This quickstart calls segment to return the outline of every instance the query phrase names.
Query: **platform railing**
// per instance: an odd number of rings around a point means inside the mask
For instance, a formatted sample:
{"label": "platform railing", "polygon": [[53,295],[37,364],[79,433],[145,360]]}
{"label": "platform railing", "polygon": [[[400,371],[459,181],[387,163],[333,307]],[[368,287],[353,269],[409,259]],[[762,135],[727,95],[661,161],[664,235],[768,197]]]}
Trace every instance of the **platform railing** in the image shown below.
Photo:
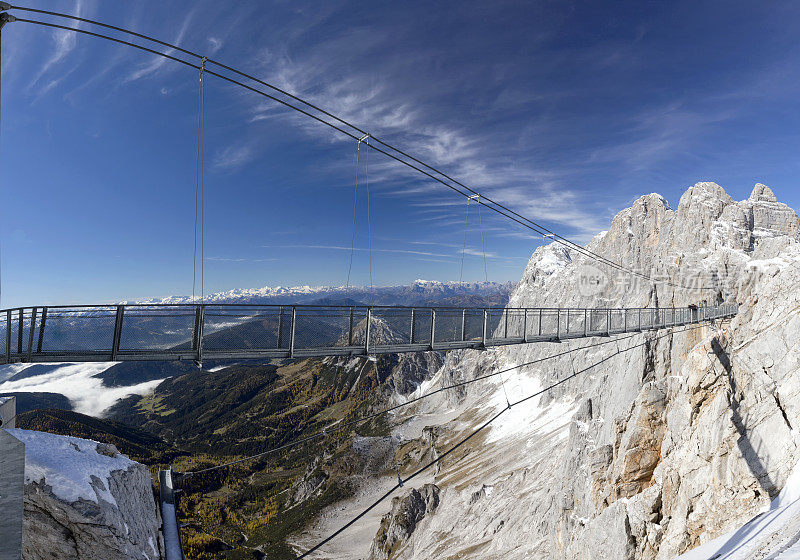
{"label": "platform railing", "polygon": [[739,310],[735,304],[679,308],[474,308],[440,307],[200,304],[42,306],[0,310],[0,363],[29,362],[232,359],[359,355],[485,347],[535,342],[556,342],[561,340],[651,330],[732,317]]}

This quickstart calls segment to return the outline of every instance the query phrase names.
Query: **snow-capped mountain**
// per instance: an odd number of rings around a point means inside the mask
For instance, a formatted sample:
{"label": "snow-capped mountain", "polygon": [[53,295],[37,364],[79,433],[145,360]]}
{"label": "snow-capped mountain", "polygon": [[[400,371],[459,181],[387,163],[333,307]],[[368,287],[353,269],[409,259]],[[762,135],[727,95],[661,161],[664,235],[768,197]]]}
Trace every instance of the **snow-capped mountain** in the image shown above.
{"label": "snow-capped mountain", "polygon": [[[476,305],[506,305],[509,294],[514,287],[514,282],[497,283],[493,282],[442,282],[419,279],[409,285],[387,286],[371,288],[367,286],[303,286],[287,287],[281,286],[244,289],[237,289],[205,295],[204,301],[208,303],[246,303],[251,304],[328,303],[333,304],[344,301],[380,305],[402,304],[409,305],[458,304],[462,302],[467,306],[472,302]],[[175,295],[166,297],[126,303],[180,304],[192,302],[192,297],[183,295]]]}

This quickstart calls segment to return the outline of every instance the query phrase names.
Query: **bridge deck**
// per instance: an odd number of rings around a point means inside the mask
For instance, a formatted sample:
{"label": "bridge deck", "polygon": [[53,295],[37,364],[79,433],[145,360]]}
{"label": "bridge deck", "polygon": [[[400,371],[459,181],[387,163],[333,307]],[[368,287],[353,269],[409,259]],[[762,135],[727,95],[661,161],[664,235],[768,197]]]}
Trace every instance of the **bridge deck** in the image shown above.
{"label": "bridge deck", "polygon": [[0,311],[0,363],[39,362],[181,360],[315,357],[324,356],[369,356],[378,354],[487,347],[536,342],[557,342],[561,340],[651,330],[731,317],[738,311],[735,304],[698,308],[465,308],[443,307],[258,305],[215,304],[136,305],[109,306],[56,306],[19,308]]}

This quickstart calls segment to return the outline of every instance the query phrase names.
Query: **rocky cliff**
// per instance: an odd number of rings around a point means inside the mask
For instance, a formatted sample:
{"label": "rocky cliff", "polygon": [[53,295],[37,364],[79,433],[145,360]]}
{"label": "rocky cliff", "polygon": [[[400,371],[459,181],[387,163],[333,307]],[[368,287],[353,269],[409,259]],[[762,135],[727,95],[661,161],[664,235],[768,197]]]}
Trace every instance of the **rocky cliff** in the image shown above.
{"label": "rocky cliff", "polygon": [[[797,213],[777,200],[771,189],[758,183],[748,199],[736,202],[717,184],[700,182],[686,191],[675,210],[660,195],[645,195],[615,217],[608,231],[600,234],[587,246],[593,251],[651,276],[653,282],[622,273],[554,244],[536,250],[509,302],[509,306],[683,306],[701,301],[740,303],[740,312],[733,322],[612,338],[451,353],[430,385],[447,385],[518,365],[505,375],[446,392],[442,399],[422,401],[398,432],[439,452],[505,406],[507,393],[514,400],[561,381],[556,388],[508,412],[466,447],[445,458],[435,476],[439,503],[400,544],[392,544],[388,558],[450,558],[669,559],[736,528],[766,508],[783,487],[798,458],[800,345],[795,344],[800,328],[800,252]],[[569,349],[579,351],[529,366],[521,365]]]}
{"label": "rocky cliff", "polygon": [[155,560],[162,558],[163,544],[160,532],[160,522],[153,494],[152,479],[146,467],[120,454],[114,446],[83,439],[27,430],[15,429],[8,432],[24,442],[26,452],[23,533],[23,560],[66,559],[87,559],[120,560],[133,558]]}

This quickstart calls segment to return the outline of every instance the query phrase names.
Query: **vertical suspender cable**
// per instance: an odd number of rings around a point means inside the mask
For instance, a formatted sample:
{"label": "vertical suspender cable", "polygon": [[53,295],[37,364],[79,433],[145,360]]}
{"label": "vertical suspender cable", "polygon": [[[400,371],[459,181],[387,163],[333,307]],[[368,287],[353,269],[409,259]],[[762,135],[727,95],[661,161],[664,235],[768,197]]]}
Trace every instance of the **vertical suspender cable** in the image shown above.
{"label": "vertical suspender cable", "polygon": [[349,289],[354,256],[354,251],[356,232],[357,199],[358,178],[360,165],[360,147],[361,141],[358,141],[357,146],[355,182],[354,192],[353,213],[352,235],[350,257],[347,278],[346,289]]}
{"label": "vertical suspender cable", "polygon": [[203,198],[204,184],[204,161],[203,145],[204,123],[204,74],[206,59],[204,58],[201,63],[199,74],[198,101],[197,153],[196,160],[196,181],[195,204],[194,236],[192,301],[196,300],[197,266],[198,240],[198,224],[200,228],[201,280],[201,302],[204,294],[204,272],[203,268],[204,254],[204,202]]}
{"label": "vertical suspender cable", "polygon": [[[6,13],[0,14],[1,19],[0,22],[0,72],[2,68],[1,60],[2,60],[1,54],[2,50],[2,28],[5,23],[8,16]],[[2,247],[0,243],[0,305],[2,302]],[[0,114],[2,113],[1,108],[2,102],[1,104],[2,98],[0,94]],[[10,324],[6,325],[6,329],[11,329]],[[2,81],[0,78],[0,82]],[[0,131],[1,133],[1,126]]]}
{"label": "vertical suspender cable", "polygon": [[[365,152],[365,182],[367,197],[367,210],[368,232],[369,264],[370,288],[370,304],[374,303],[373,263],[371,227],[371,199],[368,170],[368,160],[369,152],[368,148]],[[369,134],[364,137],[365,144],[369,145]]]}
{"label": "vertical suspender cable", "polygon": [[204,302],[206,294],[205,272],[206,256],[206,214],[205,210],[206,206],[205,195],[206,186],[205,171],[205,151],[204,147],[205,137],[206,103],[206,90],[203,81],[203,77],[206,67],[207,58],[203,57],[203,59],[200,63],[200,143],[198,147],[200,156],[200,303]]}
{"label": "vertical suspender cable", "polygon": [[[1,61],[2,35],[2,29],[5,24],[9,22],[15,21],[16,17],[4,12],[0,14],[0,63]],[[0,247],[0,302],[2,302],[2,247]],[[6,10],[11,8],[6,2],[0,2],[0,9]],[[11,328],[10,324],[6,325],[6,330]],[[0,106],[2,98],[0,95]],[[0,64],[0,70],[2,67],[1,62]]]}
{"label": "vertical suspender cable", "polygon": [[463,283],[463,272],[467,238],[468,215],[470,198],[467,198],[466,203],[465,221],[464,236],[462,250],[462,254],[460,270],[459,283]]}
{"label": "vertical suspender cable", "polygon": [[479,226],[480,224],[481,240],[484,266],[485,278],[485,282],[489,283],[488,282],[488,272],[486,255],[485,246],[484,234],[482,226],[481,207],[482,205],[478,203]]}
{"label": "vertical suspender cable", "polygon": [[197,142],[196,165],[195,205],[193,241],[193,271],[192,294],[192,302],[194,302],[196,297],[197,258],[198,238],[199,210],[200,172],[201,123],[202,105],[202,69],[198,84],[197,126]]}

